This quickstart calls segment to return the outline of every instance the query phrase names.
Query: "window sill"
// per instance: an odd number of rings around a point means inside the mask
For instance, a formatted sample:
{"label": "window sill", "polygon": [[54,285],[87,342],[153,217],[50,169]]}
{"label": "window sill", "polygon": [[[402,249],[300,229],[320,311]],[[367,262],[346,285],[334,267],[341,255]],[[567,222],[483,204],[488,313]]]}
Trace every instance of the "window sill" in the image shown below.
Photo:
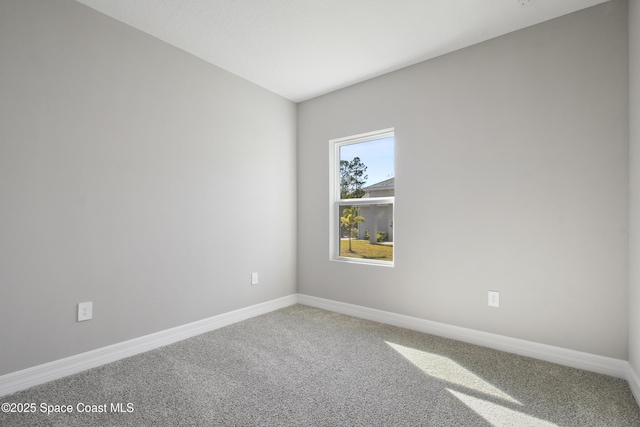
{"label": "window sill", "polygon": [[350,264],[354,264],[374,266],[389,267],[394,267],[394,261],[384,261],[368,260],[364,260],[359,258],[339,257],[330,259],[330,261],[339,262]]}

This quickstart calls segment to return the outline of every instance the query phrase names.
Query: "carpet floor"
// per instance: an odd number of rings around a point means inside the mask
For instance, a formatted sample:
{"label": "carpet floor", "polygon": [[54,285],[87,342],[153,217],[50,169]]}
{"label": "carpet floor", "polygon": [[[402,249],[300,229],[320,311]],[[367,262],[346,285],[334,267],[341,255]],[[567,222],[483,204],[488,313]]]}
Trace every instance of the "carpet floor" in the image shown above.
{"label": "carpet floor", "polygon": [[640,412],[626,381],[619,379],[305,306],[294,305],[170,345],[0,398],[0,404],[31,404],[32,413],[0,413],[0,426],[457,426],[616,426],[640,426]]}

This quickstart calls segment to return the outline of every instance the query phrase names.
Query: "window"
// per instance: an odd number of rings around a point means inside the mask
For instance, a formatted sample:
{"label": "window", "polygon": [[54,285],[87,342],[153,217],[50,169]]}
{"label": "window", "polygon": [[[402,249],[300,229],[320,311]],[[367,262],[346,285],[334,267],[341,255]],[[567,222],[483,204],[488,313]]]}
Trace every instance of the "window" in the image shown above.
{"label": "window", "polygon": [[331,175],[330,189],[331,195],[330,243],[331,259],[335,260],[392,266],[394,259],[394,206],[395,184],[394,151],[395,142],[393,129],[384,130],[330,141]]}

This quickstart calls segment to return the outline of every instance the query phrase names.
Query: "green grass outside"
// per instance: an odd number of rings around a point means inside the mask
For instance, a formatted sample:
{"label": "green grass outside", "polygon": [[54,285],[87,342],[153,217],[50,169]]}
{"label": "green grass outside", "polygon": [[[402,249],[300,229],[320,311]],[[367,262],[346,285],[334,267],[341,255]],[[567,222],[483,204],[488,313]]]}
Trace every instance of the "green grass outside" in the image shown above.
{"label": "green grass outside", "polygon": [[340,256],[345,257],[389,261],[393,261],[393,246],[376,244],[372,244],[367,240],[351,240],[352,252],[349,252],[349,240],[341,240],[340,245]]}

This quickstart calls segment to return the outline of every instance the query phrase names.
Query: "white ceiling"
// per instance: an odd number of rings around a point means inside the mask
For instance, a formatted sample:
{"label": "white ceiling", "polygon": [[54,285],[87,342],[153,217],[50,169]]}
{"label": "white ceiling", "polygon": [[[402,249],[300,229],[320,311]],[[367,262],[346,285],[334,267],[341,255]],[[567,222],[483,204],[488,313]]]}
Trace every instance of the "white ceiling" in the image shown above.
{"label": "white ceiling", "polygon": [[498,36],[604,2],[609,0],[75,0],[296,102],[305,100]]}

